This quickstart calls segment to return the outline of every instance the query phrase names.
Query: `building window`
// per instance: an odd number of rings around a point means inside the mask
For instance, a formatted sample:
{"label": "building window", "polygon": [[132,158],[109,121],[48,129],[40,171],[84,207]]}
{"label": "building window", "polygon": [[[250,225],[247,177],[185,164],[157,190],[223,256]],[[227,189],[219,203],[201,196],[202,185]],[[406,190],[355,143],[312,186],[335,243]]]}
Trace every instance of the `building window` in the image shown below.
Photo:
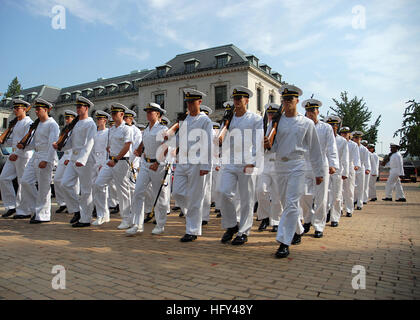
{"label": "building window", "polygon": [[61,114],[59,117],[59,124],[58,122],[59,126],[63,126],[65,121],[64,120],[64,115]]}
{"label": "building window", "polygon": [[262,90],[259,88],[257,88],[257,110],[262,112],[262,103],[261,99],[262,93],[261,95],[262,91],[261,93]]}
{"label": "building window", "polygon": [[164,98],[164,94],[156,94],[155,97],[155,103],[159,104],[164,110],[164,102],[165,104]]}
{"label": "building window", "polygon": [[164,68],[159,68],[161,69],[157,69],[157,76],[160,78],[165,77],[166,71]]}
{"label": "building window", "polygon": [[7,118],[3,118],[3,129],[6,129],[7,127]]}
{"label": "building window", "polygon": [[185,72],[189,73],[195,71],[195,63],[193,62],[188,62],[190,63],[185,63]]}
{"label": "building window", "polygon": [[219,57],[217,57],[217,68],[220,68],[225,67],[228,61],[228,57],[226,54],[225,56]]}
{"label": "building window", "polygon": [[216,87],[215,88],[215,107],[216,109],[220,109],[223,108],[223,103],[227,101],[227,86],[218,86]]}
{"label": "building window", "polygon": [[274,97],[271,93],[269,96],[269,103],[274,103]]}

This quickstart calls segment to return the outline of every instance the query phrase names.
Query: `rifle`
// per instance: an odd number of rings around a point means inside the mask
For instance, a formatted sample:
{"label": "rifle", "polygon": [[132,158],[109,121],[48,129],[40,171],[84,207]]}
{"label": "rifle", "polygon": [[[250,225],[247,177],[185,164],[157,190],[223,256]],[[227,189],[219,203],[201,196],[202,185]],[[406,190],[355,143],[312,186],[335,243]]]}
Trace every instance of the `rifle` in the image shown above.
{"label": "rifle", "polygon": [[393,153],[392,152],[384,156],[383,161],[381,163],[382,166],[385,166],[390,160],[390,158]]}
{"label": "rifle", "polygon": [[230,107],[231,108],[226,108],[222,119],[223,123],[223,127],[220,130],[216,138],[219,142],[219,146],[221,146],[226,135],[233,117],[234,113],[234,108]]}
{"label": "rifle", "polygon": [[[18,118],[16,117],[10,121],[7,129],[1,134],[0,139],[0,144],[2,144],[7,141],[8,137],[9,138],[13,131],[14,127],[17,123],[18,122]],[[30,105],[26,110],[26,112],[29,112],[32,107],[32,105]]]}
{"label": "rifle", "polygon": [[277,112],[273,115],[272,122],[272,127],[268,136],[268,144],[267,144],[263,147],[266,147],[264,148],[270,150],[274,142],[274,140],[276,136],[278,124],[281,118],[282,114],[283,105],[281,103],[280,107]]}
{"label": "rifle", "polygon": [[160,194],[162,190],[163,186],[165,186],[165,181],[169,171],[171,164],[172,163],[167,163],[165,167],[165,172],[156,198],[153,205],[151,212],[144,220],[144,222],[148,222],[149,221],[154,217],[154,213],[155,207],[159,198]]}
{"label": "rifle", "polygon": [[72,122],[68,124],[63,128],[57,141],[57,150],[60,151],[65,145],[70,135],[71,130],[72,131],[79,120],[79,116],[76,117],[76,118],[72,120]]}
{"label": "rifle", "polygon": [[28,131],[26,135],[25,135],[17,145],[17,148],[22,149],[24,149],[31,141],[40,122],[39,118],[37,118],[30,126]]}

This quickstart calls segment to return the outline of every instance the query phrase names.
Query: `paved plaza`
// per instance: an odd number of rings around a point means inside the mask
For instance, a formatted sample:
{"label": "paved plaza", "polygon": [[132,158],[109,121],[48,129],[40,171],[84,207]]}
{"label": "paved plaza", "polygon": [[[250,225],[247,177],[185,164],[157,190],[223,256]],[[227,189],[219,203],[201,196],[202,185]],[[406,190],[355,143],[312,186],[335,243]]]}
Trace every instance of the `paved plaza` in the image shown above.
{"label": "paved plaza", "polygon": [[[113,215],[110,223],[97,227],[75,229],[68,223],[72,216],[68,214],[54,214],[52,223],[31,225],[28,220],[17,220],[0,218],[0,299],[224,299],[416,299],[420,299],[420,183],[403,184],[408,203],[383,202],[385,184],[381,181],[378,185],[378,202],[367,204],[362,211],[355,211],[353,218],[342,216],[338,228],[326,227],[323,239],[313,239],[313,229],[303,237],[301,244],[290,248],[291,253],[287,259],[275,259],[274,254],[278,246],[273,232],[257,232],[259,222],[255,221],[248,241],[243,247],[219,243],[223,232],[220,219],[212,212],[209,224],[203,227],[203,235],[191,243],[182,243],[178,240],[185,234],[185,219],[178,216],[178,212],[172,212],[168,217],[165,233],[157,236],[151,234],[154,224],[147,223],[143,234],[130,238],[116,228],[120,222],[120,215]],[[65,289],[54,289],[52,284],[58,284],[56,277],[64,275],[63,270],[56,274],[51,272],[57,264],[65,268]],[[363,270],[365,270],[365,289],[353,289],[362,285]],[[58,208],[54,201],[53,212]]]}

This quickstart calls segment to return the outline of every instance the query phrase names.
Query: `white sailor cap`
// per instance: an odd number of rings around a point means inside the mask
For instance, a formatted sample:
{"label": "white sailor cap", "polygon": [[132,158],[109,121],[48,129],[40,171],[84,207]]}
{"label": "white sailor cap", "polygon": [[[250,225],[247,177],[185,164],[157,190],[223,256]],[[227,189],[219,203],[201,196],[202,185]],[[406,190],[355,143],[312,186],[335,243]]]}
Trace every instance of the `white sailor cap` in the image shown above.
{"label": "white sailor cap", "polygon": [[279,93],[280,93],[282,97],[292,96],[297,97],[302,95],[303,93],[301,89],[296,86],[287,84],[288,85],[282,85],[280,89],[279,88]]}
{"label": "white sailor cap", "polygon": [[350,133],[351,131],[349,127],[345,126],[340,129],[340,133]]}
{"label": "white sailor cap", "polygon": [[366,140],[362,140],[361,143],[362,144],[366,146],[367,144],[368,146],[368,141]]}
{"label": "white sailor cap", "polygon": [[163,109],[159,104],[152,102],[151,102],[147,104],[143,110],[147,112],[148,111],[155,111],[160,112],[161,116],[162,115],[166,114],[166,110]]}
{"label": "white sailor cap", "polygon": [[302,102],[302,107],[306,109],[313,108],[318,108],[322,106],[322,102],[316,99],[307,99]]}
{"label": "white sailor cap", "polygon": [[143,124],[141,124],[139,123],[135,126],[141,130],[143,130],[147,127]]}
{"label": "white sailor cap", "polygon": [[65,110],[64,113],[64,117],[77,117],[77,113],[71,110]]}
{"label": "white sailor cap", "polygon": [[232,101],[227,101],[223,103],[223,107],[228,110],[232,109],[234,106],[234,102]]}
{"label": "white sailor cap", "polygon": [[96,111],[95,115],[96,119],[104,118],[110,121],[111,120],[111,116],[107,113],[105,111],[99,110],[97,111]]}
{"label": "white sailor cap", "polygon": [[265,111],[268,113],[274,113],[278,112],[278,111],[280,107],[281,106],[275,103],[269,103],[265,105]]}
{"label": "white sailor cap", "polygon": [[13,99],[12,104],[13,102],[13,107],[29,107],[30,105],[31,104],[21,99]]}
{"label": "white sailor cap", "polygon": [[161,124],[166,125],[164,126],[168,126],[172,123],[171,122],[166,116],[162,116],[160,120]]}
{"label": "white sailor cap", "polygon": [[399,148],[400,146],[399,145],[394,143],[390,143],[390,147],[395,147]]}
{"label": "white sailor cap", "polygon": [[114,112],[124,112],[124,113],[129,110],[126,106],[120,103],[119,103],[116,102],[111,104],[111,113]]}
{"label": "white sailor cap", "polygon": [[213,129],[220,129],[220,124],[217,122],[212,122]]}
{"label": "white sailor cap", "polygon": [[375,145],[373,144],[368,144],[368,146],[366,147],[371,148],[375,148]]}
{"label": "white sailor cap", "polygon": [[183,90],[184,94],[185,94],[184,101],[188,101],[199,100],[206,96],[207,95],[197,90],[189,88]]}
{"label": "white sailor cap", "polygon": [[34,100],[35,104],[35,108],[37,107],[52,108],[53,106],[53,104],[41,98],[37,98]]}
{"label": "white sailor cap", "polygon": [[213,112],[213,110],[209,107],[205,105],[200,105],[200,111],[204,112],[207,115],[211,115]]}
{"label": "white sailor cap", "polygon": [[354,131],[353,133],[352,131],[352,136],[355,137],[362,137],[363,136],[363,132],[359,131]]}
{"label": "white sailor cap", "polygon": [[232,91],[231,98],[238,97],[242,97],[251,98],[253,95],[252,91],[246,87],[238,85],[239,86],[234,86]]}
{"label": "white sailor cap", "polygon": [[331,115],[327,117],[326,122],[330,124],[337,124],[341,123],[341,118],[337,116],[333,115]]}
{"label": "white sailor cap", "polygon": [[93,107],[94,105],[90,100],[82,96],[78,96],[80,97],[77,97],[76,102],[76,106],[82,106]]}
{"label": "white sailor cap", "polygon": [[128,109],[126,112],[125,110],[124,117],[136,117],[136,113],[132,110]]}

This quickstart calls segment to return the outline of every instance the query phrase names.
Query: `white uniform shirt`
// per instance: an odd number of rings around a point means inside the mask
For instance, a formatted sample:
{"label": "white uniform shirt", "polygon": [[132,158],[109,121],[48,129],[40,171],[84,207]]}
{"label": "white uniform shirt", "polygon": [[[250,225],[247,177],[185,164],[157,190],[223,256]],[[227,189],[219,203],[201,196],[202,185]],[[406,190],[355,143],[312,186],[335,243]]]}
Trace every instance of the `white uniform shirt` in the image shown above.
{"label": "white uniform shirt", "polygon": [[129,153],[130,161],[133,161],[131,160],[136,158],[135,157],[133,154],[134,152],[138,147],[142,141],[142,134],[141,130],[134,125],[129,126],[127,125],[132,131],[132,142]]}
{"label": "white uniform shirt", "polygon": [[94,138],[97,131],[97,127],[95,123],[91,117],[87,117],[89,118],[83,120],[79,120],[74,127],[68,140],[62,150],[72,149],[71,161],[78,162],[84,165],[89,161],[87,160],[93,161],[93,156],[91,153],[94,143]]}
{"label": "white uniform shirt", "polygon": [[[240,117],[233,115],[229,128],[229,132],[225,137],[222,147],[222,161],[228,165],[242,165],[251,164],[256,165],[256,157],[258,151],[262,157],[263,155],[263,150],[262,146],[263,136],[263,118],[257,114],[247,111],[244,115]],[[241,139],[232,138],[236,136]]]}
{"label": "white uniform shirt", "polygon": [[147,164],[145,157],[152,159],[157,159],[157,151],[164,141],[163,138],[163,134],[168,128],[160,123],[156,122],[151,129],[150,125],[144,129],[143,134],[143,143],[144,149],[142,157],[142,163]]}
{"label": "white uniform shirt", "polygon": [[108,144],[109,129],[105,128],[104,130],[98,130],[95,135],[94,140],[93,155],[95,163],[95,165],[100,166],[104,166],[108,161],[107,153],[106,148]]}
{"label": "white uniform shirt", "polygon": [[287,171],[291,168],[286,164],[291,160],[302,160],[302,170],[305,170],[305,152],[309,152],[309,160],[313,169],[315,177],[320,177],[324,175],[324,158],[321,152],[321,149],[315,126],[313,121],[298,113],[296,117],[287,117],[283,114],[279,122],[274,144],[272,148],[275,151],[277,163]]}
{"label": "white uniform shirt", "polygon": [[346,139],[338,135],[337,134],[336,139],[338,152],[340,164],[340,169],[336,171],[342,176],[348,177],[349,175],[349,155],[348,144]]}
{"label": "white uniform shirt", "polygon": [[13,152],[11,152],[19,157],[24,158],[30,158],[34,152],[31,150],[27,150],[27,148],[23,149],[18,149],[16,146],[21,140],[28,132],[30,126],[33,122],[29,116],[27,116],[16,123],[11,134],[8,139],[4,142],[3,146],[8,147],[12,147]]}
{"label": "white uniform shirt", "polygon": [[370,158],[371,170],[370,174],[373,175],[378,176],[379,170],[379,158],[377,154],[375,153],[370,152]]}
{"label": "white uniform shirt", "polygon": [[390,174],[394,174],[400,176],[404,175],[403,163],[403,159],[400,153],[398,152],[396,152],[391,155],[390,160],[386,166],[390,168]]}
{"label": "white uniform shirt", "polygon": [[52,144],[58,140],[59,134],[59,126],[53,118],[49,117],[45,122],[39,122],[33,138],[30,143],[26,148],[36,150],[33,156],[41,161],[45,161],[54,164],[58,160],[56,149],[53,148]]}
{"label": "white uniform shirt", "polygon": [[[264,167],[263,172],[267,173],[268,174],[272,173],[275,169],[275,164],[276,154],[277,153],[273,152],[273,148],[269,149],[271,150],[265,150],[264,155]],[[265,136],[268,136],[271,131],[272,127],[272,121],[269,121],[267,125],[267,129],[265,133]]]}
{"label": "white uniform shirt", "polygon": [[180,122],[180,126],[177,138],[179,142],[179,151],[178,164],[195,164],[200,165],[200,170],[212,171],[212,152],[213,130],[212,120],[203,112],[201,112],[196,116],[192,116],[188,115],[184,121]]}
{"label": "white uniform shirt", "polygon": [[362,145],[360,145],[359,148],[360,153],[360,157],[362,165],[363,166],[365,171],[368,170],[370,170],[370,160],[369,153],[370,153],[366,147]]}
{"label": "white uniform shirt", "polygon": [[316,130],[324,159],[324,163],[325,167],[333,167],[338,170],[340,166],[339,161],[337,147],[336,140],[334,136],[334,132],[330,124],[320,121],[318,121],[315,125]]}
{"label": "white uniform shirt", "polygon": [[[125,143],[134,141],[133,140],[132,135],[132,131],[130,127],[131,126],[126,125],[124,121],[123,121],[120,126],[116,127],[116,124],[109,129],[110,131],[109,145],[110,147],[110,156],[118,156],[118,155],[122,149]],[[124,157],[128,157],[129,153],[129,151],[123,156]]]}
{"label": "white uniform shirt", "polygon": [[356,166],[360,168],[361,166],[360,154],[358,145],[353,141],[352,140],[348,140],[349,157],[350,167],[354,168]]}

